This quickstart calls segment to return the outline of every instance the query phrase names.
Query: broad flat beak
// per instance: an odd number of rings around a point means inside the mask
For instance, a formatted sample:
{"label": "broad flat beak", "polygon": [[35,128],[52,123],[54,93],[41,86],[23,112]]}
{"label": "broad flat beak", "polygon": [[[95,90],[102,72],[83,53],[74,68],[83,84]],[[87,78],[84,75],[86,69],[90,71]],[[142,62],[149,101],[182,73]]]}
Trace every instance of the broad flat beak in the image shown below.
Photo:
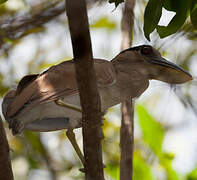
{"label": "broad flat beak", "polygon": [[161,80],[162,81],[173,84],[178,84],[183,83],[189,81],[193,79],[191,75],[183,69],[175,64],[171,62],[170,62],[165,59],[161,57],[154,57],[149,60],[150,63],[156,65],[157,71],[158,74],[153,77],[153,79]]}

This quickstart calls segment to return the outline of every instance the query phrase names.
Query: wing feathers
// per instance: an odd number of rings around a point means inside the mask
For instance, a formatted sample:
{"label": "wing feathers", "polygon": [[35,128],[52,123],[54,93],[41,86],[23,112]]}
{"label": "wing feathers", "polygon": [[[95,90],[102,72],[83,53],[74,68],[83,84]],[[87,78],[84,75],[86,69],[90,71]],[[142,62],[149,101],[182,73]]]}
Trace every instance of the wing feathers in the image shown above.
{"label": "wing feathers", "polygon": [[[28,106],[27,110],[32,106],[36,105],[38,103],[42,103],[55,100],[60,97],[69,95],[78,94],[78,89],[76,80],[75,75],[75,69],[73,61],[67,61],[60,64],[53,66],[43,73],[39,75],[30,75],[26,76],[20,81],[14,98],[7,108],[6,113],[6,117],[11,117],[15,115],[18,111],[24,107]],[[105,87],[110,86],[114,83],[116,79],[116,75],[115,71],[111,62],[104,60],[99,59],[95,59],[94,64],[98,83],[98,87]]]}
{"label": "wing feathers", "polygon": [[27,86],[34,80],[38,77],[38,74],[34,74],[32,75],[28,75],[22,78],[17,87],[16,94],[20,94],[23,89]]}

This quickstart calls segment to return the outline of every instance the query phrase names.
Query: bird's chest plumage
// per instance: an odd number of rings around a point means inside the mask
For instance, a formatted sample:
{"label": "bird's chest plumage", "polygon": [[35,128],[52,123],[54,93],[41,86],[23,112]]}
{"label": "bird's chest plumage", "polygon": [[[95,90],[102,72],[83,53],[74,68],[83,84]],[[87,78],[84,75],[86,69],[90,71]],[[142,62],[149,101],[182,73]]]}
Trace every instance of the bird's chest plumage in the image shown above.
{"label": "bird's chest plumage", "polygon": [[[149,84],[149,80],[145,77],[139,73],[133,70],[132,74],[123,72],[118,72],[117,75],[115,83],[110,86],[106,87],[102,87],[98,88],[101,100],[101,107],[102,111],[104,111],[113,106],[122,102],[127,99],[138,97],[147,89]],[[62,101],[78,106],[80,106],[80,102],[79,94],[63,97]]]}
{"label": "bird's chest plumage", "polygon": [[[104,111],[113,106],[122,102],[127,99],[138,97],[148,88],[149,82],[147,79],[142,76],[140,76],[136,77],[136,74],[133,74],[133,76],[131,76],[125,73],[120,73],[122,74],[118,74],[116,82],[112,85],[108,87],[102,87],[98,89],[99,91],[100,96],[101,100],[101,110]],[[79,94],[75,94],[77,95],[67,96],[61,99],[66,103],[69,103],[80,107],[80,101]]]}
{"label": "bird's chest plumage", "polygon": [[149,80],[140,74],[136,72],[131,73],[133,74],[122,72],[118,72],[116,81],[111,87],[103,88],[99,90],[101,98],[102,105],[102,109],[106,109],[112,106],[120,103],[127,99],[138,97],[147,89],[149,84]]}

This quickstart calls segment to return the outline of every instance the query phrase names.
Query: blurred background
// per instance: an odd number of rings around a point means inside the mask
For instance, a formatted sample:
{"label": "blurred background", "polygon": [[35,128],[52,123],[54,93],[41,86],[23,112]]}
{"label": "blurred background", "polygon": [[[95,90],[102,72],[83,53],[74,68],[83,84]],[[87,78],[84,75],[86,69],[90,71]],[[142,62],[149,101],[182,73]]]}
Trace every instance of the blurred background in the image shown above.
{"label": "blurred background", "polygon": [[[135,114],[134,180],[197,180],[197,101],[196,97],[197,85],[196,79],[197,75],[197,33],[193,28],[189,20],[186,22],[179,32],[161,40],[155,31],[151,36],[151,43],[146,40],[143,33],[143,18],[146,0],[137,0],[135,10],[135,21],[133,39],[133,45],[149,44],[160,50],[160,51],[165,58],[176,63],[191,73],[195,77],[193,81],[180,85],[174,86],[157,81],[151,81],[150,86],[140,98],[136,99]],[[6,28],[11,24],[16,28],[17,22],[19,31],[15,33],[18,30],[10,28],[6,35],[1,34],[0,43],[0,101],[2,102],[3,95],[10,89],[15,88],[20,79],[27,74],[39,73],[54,65],[66,60],[72,59],[72,51],[71,42],[66,15],[63,10],[57,15],[45,20],[36,26],[34,21],[30,24],[25,24],[26,21],[22,18],[20,23],[16,21],[22,17],[28,18],[31,17],[40,18],[36,14],[42,10],[44,15],[48,13],[53,13],[52,8],[60,11],[63,6],[64,0],[10,0],[0,6],[0,20],[1,28]],[[14,137],[8,128],[8,124],[5,122],[1,111],[1,116],[3,120],[11,150],[11,156],[14,175],[16,180],[81,180],[85,177],[79,170],[82,166],[63,130],[49,133],[35,133],[27,131],[19,136]],[[88,0],[88,12],[93,51],[94,57],[110,60],[120,52],[121,35],[120,24],[122,12],[122,4],[115,9],[114,5],[102,0]],[[103,141],[103,150],[106,180],[119,180],[119,162],[120,158],[119,139],[120,122],[121,118],[120,105],[110,108],[105,117],[105,121],[103,127],[105,138]],[[167,25],[175,14],[163,10],[160,25]],[[81,129],[76,129],[75,132],[81,148],[82,144]],[[27,26],[31,28],[26,29]]]}

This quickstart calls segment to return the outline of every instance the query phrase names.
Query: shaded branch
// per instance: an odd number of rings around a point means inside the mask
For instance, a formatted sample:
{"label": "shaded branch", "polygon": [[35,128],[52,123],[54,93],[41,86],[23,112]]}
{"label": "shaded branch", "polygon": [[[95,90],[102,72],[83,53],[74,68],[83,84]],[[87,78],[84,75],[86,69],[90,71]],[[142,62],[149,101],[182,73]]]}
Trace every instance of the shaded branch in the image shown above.
{"label": "shaded branch", "polygon": [[120,180],[132,180],[133,170],[133,157],[134,139],[134,101],[132,104],[132,100],[128,100],[124,102],[123,102],[121,107],[122,113],[121,129],[120,140],[121,155],[120,164]]}
{"label": "shaded branch", "polygon": [[25,16],[9,19],[11,20],[4,20],[4,22],[0,22],[0,44],[4,43],[4,38],[13,39],[11,40],[17,39],[21,37],[28,31],[34,28],[39,27],[48,22],[54,18],[61,14],[65,11],[65,6],[63,2],[60,3],[56,2],[55,3],[51,3],[50,6],[41,8],[37,13],[33,14],[26,14]]}
{"label": "shaded branch", "polygon": [[[121,125],[120,144],[121,151],[120,168],[120,180],[132,180],[133,170],[133,158],[134,138],[134,103],[132,103],[132,100],[128,100],[124,102],[123,102],[121,107],[122,115]],[[134,14],[135,0],[126,0],[121,23],[122,39],[121,46],[121,50],[125,49],[130,47],[132,42],[132,38],[133,24]]]}
{"label": "shaded branch", "polygon": [[101,141],[102,137],[101,120],[101,104],[97,86],[95,72],[93,67],[92,52],[87,13],[85,0],[66,0],[66,8],[71,36],[74,56],[74,60],[76,69],[76,76],[79,90],[82,109],[82,123],[83,141],[83,145],[85,160],[85,180],[103,180],[104,178],[103,172],[102,153]]}
{"label": "shaded branch", "polygon": [[[41,27],[46,23],[52,20],[58,16],[65,12],[66,8],[65,7],[65,1],[57,0],[55,1],[50,3],[49,1],[43,2],[32,7],[28,13],[24,15],[19,17],[7,18],[2,18],[0,21],[0,48],[3,43],[5,43],[4,39],[7,38],[13,40],[18,39],[29,33],[32,29],[36,28]],[[103,0],[87,0],[89,6],[90,6],[94,3],[98,2],[101,3],[105,1]]]}
{"label": "shaded branch", "polygon": [[122,15],[121,26],[122,39],[121,42],[121,50],[123,50],[127,48],[131,47],[132,41],[132,34],[134,23],[134,14],[135,0],[125,0],[125,4]]}
{"label": "shaded branch", "polygon": [[5,131],[3,125],[2,119],[0,117],[0,179],[5,180],[13,180],[13,175],[11,166],[11,162],[10,158],[9,149],[8,141],[7,140]]}

